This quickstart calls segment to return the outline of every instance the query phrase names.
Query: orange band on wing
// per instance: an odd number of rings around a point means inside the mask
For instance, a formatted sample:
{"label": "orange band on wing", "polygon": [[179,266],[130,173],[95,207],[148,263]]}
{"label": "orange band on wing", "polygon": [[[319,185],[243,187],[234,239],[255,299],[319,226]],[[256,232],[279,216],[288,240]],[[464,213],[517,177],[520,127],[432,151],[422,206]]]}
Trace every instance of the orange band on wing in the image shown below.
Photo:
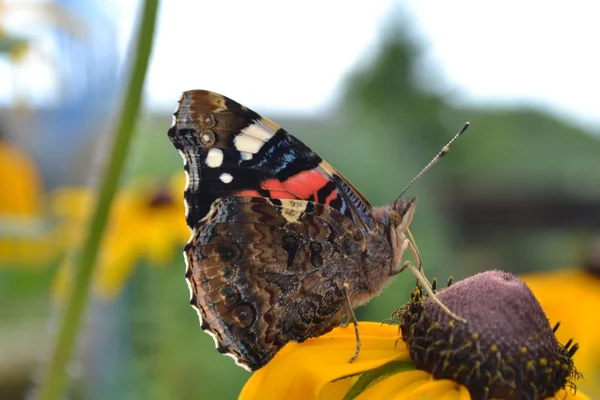
{"label": "orange band on wing", "polygon": [[281,182],[277,179],[270,179],[261,183],[261,188],[269,191],[269,198],[288,199],[294,199],[299,198],[288,191]]}
{"label": "orange band on wing", "polygon": [[317,192],[326,185],[329,181],[319,170],[315,169],[304,171],[292,176],[283,182],[283,187],[296,196],[301,199],[308,199],[312,194],[316,200],[317,198]]}
{"label": "orange band on wing", "polygon": [[331,202],[338,197],[337,192],[336,190],[333,190],[327,197],[325,200],[325,204],[327,205],[331,205]]}
{"label": "orange band on wing", "polygon": [[[286,199],[308,199],[312,196],[318,202],[318,191],[324,187],[330,181],[317,169],[312,169],[304,171],[290,177],[283,182],[275,178],[266,180],[261,183],[261,189],[269,191],[269,198]],[[243,190],[233,194],[235,196],[244,196],[259,197],[262,195],[256,190]],[[338,195],[335,190],[326,197],[325,204],[329,205]]]}

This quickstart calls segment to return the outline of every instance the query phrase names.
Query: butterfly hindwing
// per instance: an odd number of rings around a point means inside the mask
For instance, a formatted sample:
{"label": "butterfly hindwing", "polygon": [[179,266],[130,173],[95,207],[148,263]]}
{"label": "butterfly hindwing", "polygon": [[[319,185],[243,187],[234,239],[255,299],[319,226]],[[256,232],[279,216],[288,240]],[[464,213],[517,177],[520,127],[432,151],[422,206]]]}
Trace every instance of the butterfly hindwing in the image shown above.
{"label": "butterfly hindwing", "polygon": [[192,228],[207,215],[213,202],[220,198],[231,196],[243,196],[306,200],[330,206],[348,217],[360,226],[363,231],[375,230],[369,202],[341,175],[302,142],[271,121],[230,99],[215,93],[201,90],[192,90],[184,93],[174,117],[174,123],[169,132],[169,137],[184,159],[188,182],[185,193],[188,226]]}
{"label": "butterfly hindwing", "polygon": [[191,302],[200,315],[202,327],[213,335],[221,352],[233,356],[240,365],[253,370],[265,365],[284,344],[290,341],[302,342],[307,338],[324,334],[339,324],[346,312],[343,284],[345,280],[345,265],[360,254],[360,243],[353,239],[358,231],[353,222],[334,208],[309,201],[252,197],[230,197],[217,200],[206,217],[198,225],[185,251],[188,267],[186,275],[192,294]]}

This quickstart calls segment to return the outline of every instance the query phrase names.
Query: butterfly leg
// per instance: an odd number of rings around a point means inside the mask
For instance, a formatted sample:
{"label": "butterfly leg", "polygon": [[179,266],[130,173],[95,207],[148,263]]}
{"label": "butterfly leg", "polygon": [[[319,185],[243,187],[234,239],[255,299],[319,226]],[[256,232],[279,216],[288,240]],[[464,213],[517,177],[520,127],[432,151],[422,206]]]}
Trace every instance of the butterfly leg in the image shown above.
{"label": "butterfly leg", "polygon": [[407,246],[414,258],[417,264],[420,274],[424,277],[426,281],[428,286],[433,290],[431,285],[425,274],[424,270],[422,266],[422,259],[413,236],[408,228],[406,231],[409,237],[410,241],[405,241],[408,242]]}
{"label": "butterfly leg", "polygon": [[[422,259],[410,230],[407,229],[406,232],[408,233],[410,240],[406,239],[406,235],[403,233],[401,233],[401,238],[403,238],[402,246],[400,250],[400,260],[407,249],[411,252],[418,266],[418,270],[420,274],[424,279],[425,283],[422,281],[418,281],[425,287],[429,287],[433,292],[433,290],[429,281],[426,277],[424,271],[422,267]],[[397,274],[404,271],[407,267],[405,262],[401,268],[392,272],[393,274]]]}
{"label": "butterfly leg", "polygon": [[347,290],[350,286],[346,283],[344,283],[343,288],[343,292],[346,299],[348,310],[348,321],[346,322],[346,326],[351,320],[354,326],[356,338],[356,349],[354,354],[349,361],[350,363],[354,362],[357,358],[360,351],[361,345],[358,326],[358,322],[351,303],[349,295]]}
{"label": "butterfly leg", "polygon": [[[454,313],[438,299],[437,295],[435,294],[431,285],[419,264],[419,268],[415,267],[410,261],[405,261],[401,267],[393,269],[391,273],[394,275],[401,273],[406,269],[410,270],[417,280],[417,282],[423,286],[428,295],[434,303],[438,304],[448,315],[457,320],[465,323],[467,322],[464,318],[460,317]],[[418,251],[412,242],[408,239],[404,238],[400,251],[400,259],[407,249],[409,249],[417,262],[419,262],[420,258]]]}
{"label": "butterfly leg", "polygon": [[[400,254],[399,258],[401,259],[408,248],[419,266],[418,270],[420,274],[424,279],[426,283],[421,280],[418,281],[424,286],[431,286],[424,273],[422,267],[420,255],[415,245],[409,240],[405,238],[404,234],[402,234],[403,241],[400,250]],[[400,273],[409,267],[406,262],[399,268],[391,270],[392,276]]]}
{"label": "butterfly leg", "polygon": [[406,232],[410,240],[409,244],[410,250],[415,259],[416,262],[420,271],[423,271],[422,266],[422,259],[413,236],[410,230],[407,227]]}
{"label": "butterfly leg", "polygon": [[433,302],[435,303],[445,312],[451,317],[466,324],[467,320],[463,318],[452,312],[447,306],[442,303],[434,292],[430,284],[420,270],[413,265],[410,261],[406,261],[400,269],[402,271],[408,268],[416,278],[419,283],[424,287],[426,292]]}

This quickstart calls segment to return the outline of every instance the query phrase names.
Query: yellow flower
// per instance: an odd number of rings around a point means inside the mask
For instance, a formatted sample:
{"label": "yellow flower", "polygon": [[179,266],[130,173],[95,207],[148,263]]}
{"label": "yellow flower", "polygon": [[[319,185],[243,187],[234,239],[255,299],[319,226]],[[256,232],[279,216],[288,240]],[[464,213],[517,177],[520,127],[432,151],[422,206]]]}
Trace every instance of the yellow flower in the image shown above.
{"label": "yellow flower", "polygon": [[356,340],[353,326],[338,328],[323,336],[308,340],[301,344],[288,343],[267,366],[255,372],[242,391],[240,399],[252,399],[267,398],[264,394],[269,394],[274,399],[285,399],[290,400],[299,399],[318,398],[323,389],[331,382],[344,377],[353,376],[379,367],[393,361],[410,359],[406,349],[396,349],[395,344],[398,338],[398,328],[378,323],[362,322],[359,327],[362,346],[359,358],[353,363],[348,362],[354,351]]}
{"label": "yellow flower", "polygon": [[[177,175],[167,188],[148,182],[141,182],[118,193],[112,206],[107,228],[101,244],[97,271],[93,283],[94,292],[104,299],[112,299],[119,293],[132,273],[139,260],[145,260],[154,265],[166,265],[174,250],[189,238],[189,231],[185,225],[183,203],[180,199],[185,183],[185,177]],[[91,210],[92,195],[87,189],[75,188],[65,188],[55,193],[52,202],[55,213],[65,219],[57,235],[64,244],[80,244],[85,230],[85,223]],[[68,261],[62,267],[55,283],[55,291],[59,296],[64,295],[69,285]]]}
{"label": "yellow flower", "polygon": [[[411,302],[400,309],[394,315],[400,324],[405,341],[399,338],[399,329],[393,326],[369,322],[358,323],[362,346],[359,357],[352,363],[348,363],[356,345],[353,326],[340,327],[321,337],[309,339],[300,344],[290,342],[264,367],[255,372],[247,382],[239,396],[240,400],[265,399],[320,399],[324,400],[343,399],[451,399],[464,400],[482,398],[471,393],[468,388],[450,379],[435,379],[433,375],[448,372],[435,365],[433,374],[415,367],[415,363],[424,361],[419,359],[421,351],[430,351],[414,345],[422,342],[413,340],[418,332],[414,327],[429,317],[436,317],[434,309],[428,306],[431,302],[424,300],[413,291]],[[553,398],[573,400],[589,398],[582,393],[571,388],[566,381],[566,388],[558,390]],[[475,356],[482,350],[479,346],[461,347],[452,354],[457,358],[461,358],[461,352],[468,351]],[[538,370],[543,378],[553,375],[547,371],[549,367]],[[425,331],[432,332],[437,328],[431,323]],[[478,302],[466,301],[469,307],[477,307]],[[461,310],[467,319],[477,317]],[[570,353],[568,348],[559,347],[562,354]],[[473,387],[475,375],[466,378]],[[436,356],[428,354],[425,362],[429,362]],[[514,285],[509,278],[500,283]],[[457,376],[464,377],[459,366]],[[443,369],[451,370],[453,366],[444,365]],[[524,383],[519,380],[517,390]],[[453,303],[448,295],[445,300]],[[483,377],[485,382],[489,383],[488,377]],[[568,374],[576,373],[573,368]],[[524,348],[519,348],[518,352],[522,353]],[[508,379],[500,383],[510,383]],[[517,392],[519,396],[527,393]],[[496,354],[491,361],[496,361]],[[532,344],[530,350],[535,351]],[[412,313],[418,309],[418,314]]]}
{"label": "yellow flower", "polygon": [[556,333],[559,340],[563,343],[574,337],[580,345],[580,349],[575,356],[578,369],[586,379],[579,382],[577,386],[594,398],[600,397],[600,319],[595,317],[600,307],[600,276],[582,269],[572,268],[565,268],[558,271],[528,274],[521,277],[531,289],[542,306],[552,325],[560,321],[560,327]]}
{"label": "yellow flower", "polygon": [[54,253],[48,236],[44,236],[45,225],[41,222],[43,198],[43,191],[40,177],[36,166],[27,154],[16,147],[0,140],[0,266],[23,266],[34,267],[45,265],[47,260],[51,258]]}
{"label": "yellow flower", "polygon": [[36,167],[34,163],[27,154],[16,147],[0,140],[0,178],[2,182],[0,186],[0,212],[4,214],[29,216],[39,214],[40,210],[40,199],[42,191],[41,181]]}
{"label": "yellow flower", "polygon": [[[471,397],[467,388],[447,379],[435,380],[430,373],[414,369],[406,344],[398,339],[398,327],[372,322],[359,322],[359,329],[362,345],[360,355],[354,363],[348,362],[354,350],[355,342],[355,335],[353,326],[337,328],[325,335],[308,340],[301,344],[289,343],[264,367],[254,373],[243,388],[239,400],[270,399],[300,400],[315,399],[327,400],[342,399],[346,393],[364,377],[370,378],[366,375],[382,368],[383,379],[377,380],[356,398],[361,400],[372,399],[421,399],[419,398],[469,400]],[[571,389],[558,391],[555,398],[566,400],[589,399],[580,391],[574,393]],[[391,370],[407,369],[385,377],[385,366]]]}

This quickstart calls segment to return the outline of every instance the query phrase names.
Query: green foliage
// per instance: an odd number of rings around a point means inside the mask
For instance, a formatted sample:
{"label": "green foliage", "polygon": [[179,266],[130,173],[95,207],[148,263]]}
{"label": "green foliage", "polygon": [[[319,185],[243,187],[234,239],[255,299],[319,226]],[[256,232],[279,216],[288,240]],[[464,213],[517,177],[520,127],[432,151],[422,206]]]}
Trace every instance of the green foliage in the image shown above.
{"label": "green foliage", "polygon": [[452,174],[459,175],[465,184],[484,190],[493,190],[513,188],[512,190],[561,192],[585,197],[600,195],[600,186],[594,183],[599,181],[600,175],[596,160],[600,150],[600,141],[591,134],[555,117],[530,108],[499,110],[467,110],[462,112],[470,114],[473,127],[471,137],[456,147],[457,157],[447,164]]}

